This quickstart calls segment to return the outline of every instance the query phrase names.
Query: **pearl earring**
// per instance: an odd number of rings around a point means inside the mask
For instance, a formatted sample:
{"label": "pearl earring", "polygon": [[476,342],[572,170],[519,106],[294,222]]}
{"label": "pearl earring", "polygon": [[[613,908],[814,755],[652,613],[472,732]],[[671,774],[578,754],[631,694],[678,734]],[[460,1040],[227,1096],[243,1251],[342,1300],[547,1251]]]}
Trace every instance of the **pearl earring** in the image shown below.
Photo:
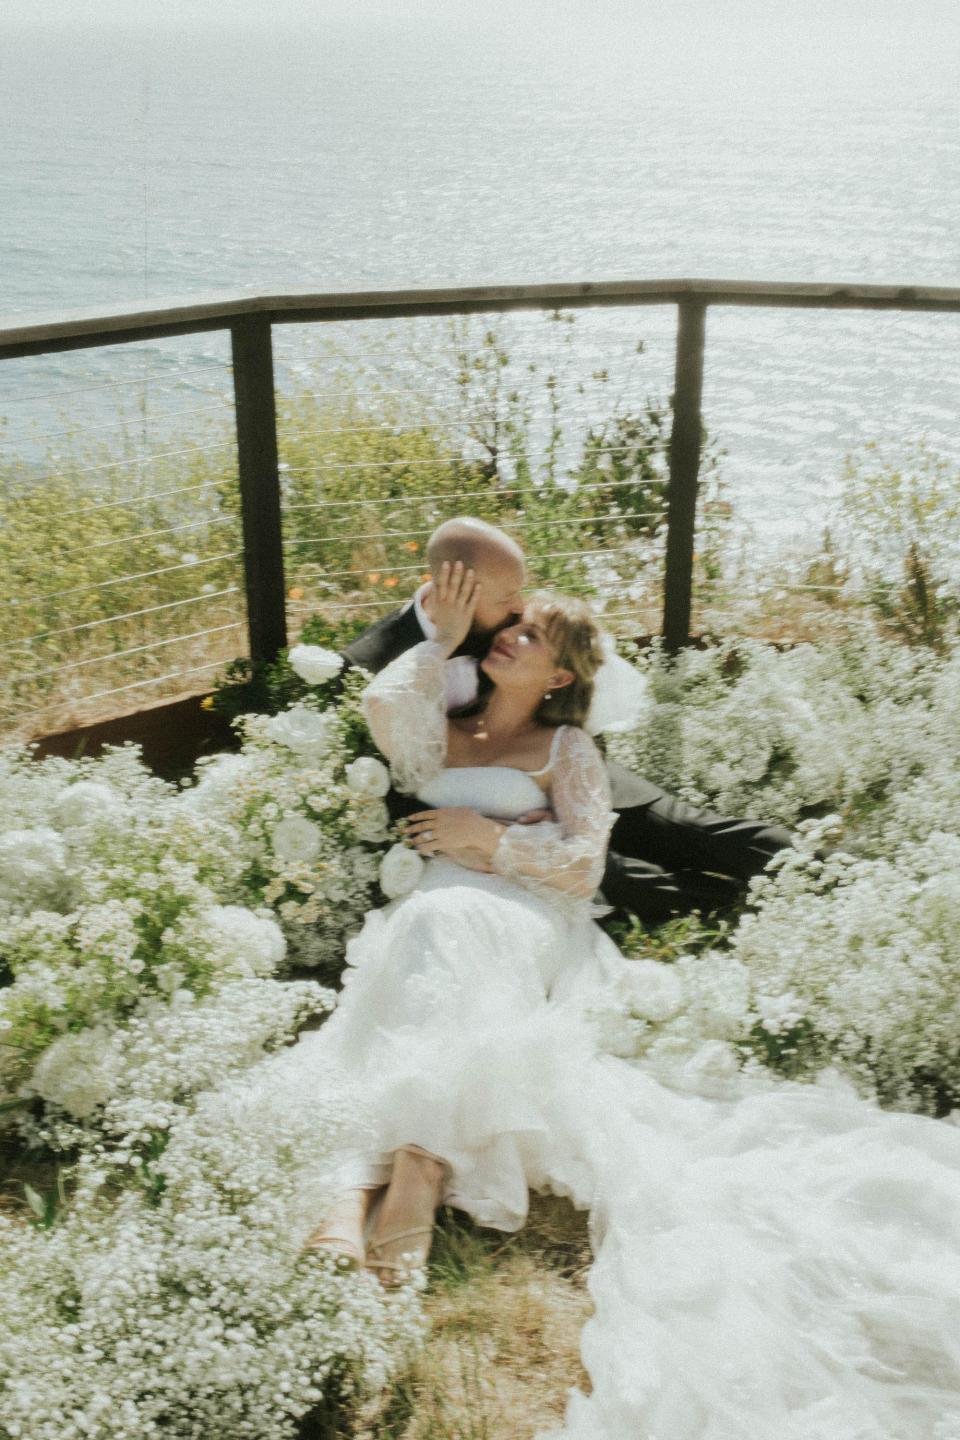
{"label": "pearl earring", "polygon": [[552,698],[552,692],[548,691],[549,692],[545,692],[544,697],[543,697],[545,701]]}

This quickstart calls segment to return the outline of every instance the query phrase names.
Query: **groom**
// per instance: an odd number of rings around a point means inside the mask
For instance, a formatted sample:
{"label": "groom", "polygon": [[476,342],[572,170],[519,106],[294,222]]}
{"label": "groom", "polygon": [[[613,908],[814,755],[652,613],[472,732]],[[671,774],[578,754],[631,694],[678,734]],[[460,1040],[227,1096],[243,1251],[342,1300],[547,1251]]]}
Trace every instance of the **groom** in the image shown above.
{"label": "groom", "polygon": [[[695,909],[708,910],[737,901],[746,883],[779,850],[792,844],[789,833],[781,827],[722,817],[690,806],[621,766],[607,764],[617,818],[610,837],[606,868],[601,887],[604,900],[618,911],[628,911],[650,925]],[[448,710],[469,703],[490,684],[476,663],[485,656],[497,631],[518,620],[524,604],[525,563],[521,548],[504,532],[480,520],[466,517],[446,521],[433,533],[427,547],[427,561],[434,577],[445,560],[473,568],[482,588],[471,633],[446,666]],[[344,649],[348,663],[376,674],[403,652],[436,632],[431,616],[432,582],[427,581],[406,605],[377,622]],[[419,808],[422,802],[392,792],[388,798],[394,818]]]}

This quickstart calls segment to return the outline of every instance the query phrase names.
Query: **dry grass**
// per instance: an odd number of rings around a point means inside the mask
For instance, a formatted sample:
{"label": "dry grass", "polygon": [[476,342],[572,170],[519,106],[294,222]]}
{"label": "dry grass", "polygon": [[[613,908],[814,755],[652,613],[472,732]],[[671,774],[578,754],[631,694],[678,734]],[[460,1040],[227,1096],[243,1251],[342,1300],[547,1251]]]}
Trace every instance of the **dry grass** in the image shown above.
{"label": "dry grass", "polygon": [[528,1225],[515,1237],[480,1229],[455,1212],[446,1212],[434,1243],[426,1304],[432,1327],[429,1340],[409,1370],[337,1432],[354,1440],[528,1440],[538,1431],[561,1423],[569,1387],[590,1388],[579,1355],[579,1334],[592,1309],[584,1279],[591,1260],[586,1216],[556,1197],[533,1197]]}

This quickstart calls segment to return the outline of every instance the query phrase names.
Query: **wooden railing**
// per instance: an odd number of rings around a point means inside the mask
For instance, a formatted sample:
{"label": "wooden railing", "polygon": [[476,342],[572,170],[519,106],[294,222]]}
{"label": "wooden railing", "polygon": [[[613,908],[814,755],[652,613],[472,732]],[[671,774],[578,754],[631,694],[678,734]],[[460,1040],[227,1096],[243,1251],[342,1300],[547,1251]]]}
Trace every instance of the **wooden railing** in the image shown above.
{"label": "wooden railing", "polygon": [[272,340],[274,325],[495,312],[667,304],[677,306],[678,317],[669,461],[668,522],[664,577],[662,630],[666,644],[676,650],[689,640],[696,508],[702,429],[701,406],[707,307],[718,306],[960,312],[960,288],[944,287],[677,279],[307,294],[284,292],[262,296],[226,296],[167,302],[144,309],[115,308],[54,319],[16,320],[0,325],[0,359],[226,330],[231,333],[250,657],[270,660],[286,642],[286,609]]}

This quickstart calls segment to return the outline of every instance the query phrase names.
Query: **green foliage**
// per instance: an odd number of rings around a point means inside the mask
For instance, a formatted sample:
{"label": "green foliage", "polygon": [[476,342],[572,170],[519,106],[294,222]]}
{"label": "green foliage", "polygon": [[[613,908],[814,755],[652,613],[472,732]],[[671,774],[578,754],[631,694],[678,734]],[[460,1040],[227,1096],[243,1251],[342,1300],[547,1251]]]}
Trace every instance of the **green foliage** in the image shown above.
{"label": "green foliage", "polygon": [[860,571],[870,606],[901,639],[945,652],[960,615],[960,473],[955,465],[938,456],[921,440],[912,447],[901,464],[884,461],[875,442],[867,445],[862,456],[847,459],[844,469],[840,511],[846,547]]}

